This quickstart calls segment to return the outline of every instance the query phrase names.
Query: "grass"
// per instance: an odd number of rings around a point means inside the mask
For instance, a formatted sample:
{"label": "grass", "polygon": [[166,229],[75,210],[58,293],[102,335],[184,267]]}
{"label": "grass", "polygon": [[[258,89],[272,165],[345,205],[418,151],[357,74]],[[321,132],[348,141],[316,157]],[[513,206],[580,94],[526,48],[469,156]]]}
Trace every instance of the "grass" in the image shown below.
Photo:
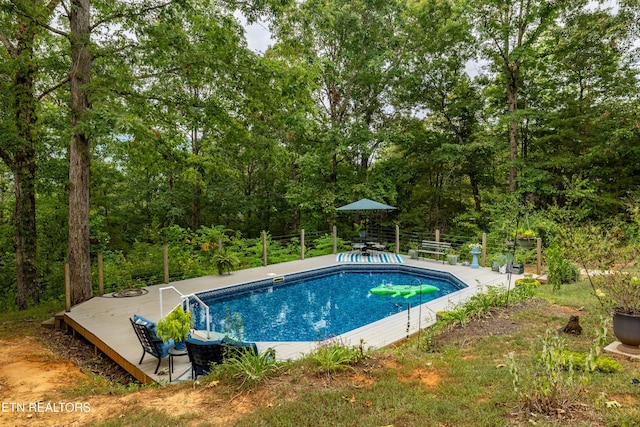
{"label": "grass", "polygon": [[[566,359],[568,352],[586,353],[593,347],[606,314],[592,295],[588,282],[563,285],[556,290],[546,284],[537,288],[537,297],[545,303],[526,304],[520,309],[507,312],[488,308],[486,300],[476,300],[465,310],[478,321],[462,321],[456,316],[452,321],[455,325],[439,328],[430,346],[418,345],[417,335],[397,345],[365,353],[356,348],[343,348],[337,343],[321,346],[318,353],[275,370],[269,359],[236,360],[227,375],[172,387],[193,389],[201,393],[204,402],[229,401],[239,395],[252,405],[252,409],[239,412],[223,425],[246,426],[443,426],[509,426],[520,425],[555,426],[562,425],[585,426],[589,425],[628,426],[640,424],[640,409],[635,405],[640,395],[640,386],[632,383],[632,378],[640,378],[640,364],[624,358],[616,358],[622,367],[619,372],[579,372],[574,379],[586,380],[577,385],[575,395],[570,395],[571,407],[564,408],[565,413],[554,416],[533,413],[525,407],[522,396],[515,391],[507,355],[511,352],[523,384],[539,375],[543,339],[548,330],[553,334],[568,321],[568,314],[557,306],[566,306],[578,309],[583,332],[580,336],[562,336],[562,352],[547,354],[545,361],[552,375],[566,375],[566,368],[554,366],[553,354]],[[141,406],[131,412],[131,417],[103,420],[102,426],[217,425],[206,415],[213,409],[205,404],[201,412],[178,416]],[[471,327],[490,323],[504,318],[521,325],[519,330],[505,334],[491,333],[464,335]],[[76,391],[89,395],[109,388],[95,379]],[[27,323],[38,317],[46,318],[44,311],[23,317]],[[169,390],[132,390],[124,393],[173,392]],[[248,383],[237,373],[249,373],[255,381]],[[443,341],[438,334],[464,338]],[[606,343],[615,340],[609,328]],[[220,411],[234,407],[217,405],[215,409]],[[22,322],[1,317],[1,321]],[[436,347],[438,341],[446,343]]]}
{"label": "grass", "polygon": [[[631,384],[631,379],[639,374],[636,363],[621,358],[622,371],[618,373],[595,372],[584,375],[584,382],[575,386],[581,393],[567,396],[576,408],[569,417],[527,413],[519,396],[514,391],[513,380],[506,365],[506,356],[511,350],[523,371],[536,366],[545,333],[550,327],[566,323],[569,317],[543,307],[517,311],[512,319],[527,325],[519,332],[507,335],[492,335],[480,337],[462,346],[451,345],[429,352],[416,349],[414,337],[396,348],[380,349],[364,364],[372,369],[360,368],[371,376],[371,384],[363,386],[349,380],[349,374],[344,374],[342,382],[335,380],[319,390],[305,383],[296,386],[296,399],[284,400],[279,404],[241,418],[235,425],[244,426],[263,425],[267,426],[304,425],[324,426],[357,425],[431,426],[452,425],[479,426],[508,426],[521,424],[552,425],[636,425],[640,420],[640,413],[634,403],[640,393],[640,387]],[[553,304],[580,309],[584,335],[563,337],[562,344],[568,351],[583,352],[592,347],[604,314],[594,297],[590,296],[590,286],[582,282],[563,286],[555,291],[549,286],[541,286],[537,295]],[[380,360],[393,360],[394,364],[377,366]],[[455,316],[453,322],[466,325]],[[612,402],[619,402],[622,407],[615,407]],[[609,333],[608,342],[615,340]],[[561,381],[555,387],[564,388]]]}
{"label": "grass", "polygon": [[22,311],[6,311],[0,313],[0,339],[5,339],[17,336],[31,335],[35,335],[37,331],[41,326],[41,322],[50,318],[56,313],[64,310],[64,306],[61,302],[53,301],[49,301]]}

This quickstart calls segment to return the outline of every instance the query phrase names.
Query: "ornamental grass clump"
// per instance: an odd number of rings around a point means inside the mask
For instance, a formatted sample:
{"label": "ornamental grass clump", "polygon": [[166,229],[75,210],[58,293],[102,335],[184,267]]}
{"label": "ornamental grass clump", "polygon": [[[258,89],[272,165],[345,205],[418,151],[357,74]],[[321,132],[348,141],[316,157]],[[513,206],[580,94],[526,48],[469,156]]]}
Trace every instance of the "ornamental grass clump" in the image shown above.
{"label": "ornamental grass clump", "polygon": [[320,373],[324,373],[330,376],[336,372],[350,369],[366,357],[363,341],[359,346],[350,346],[345,344],[337,338],[330,338],[319,343],[317,349],[307,357],[315,366]]}
{"label": "ornamental grass clump", "polygon": [[275,352],[272,348],[258,354],[248,349],[234,351],[232,355],[225,358],[224,363],[218,368],[214,374],[217,378],[226,378],[237,382],[241,388],[248,389],[252,388],[264,382],[269,378],[278,374],[283,364],[276,361]]}

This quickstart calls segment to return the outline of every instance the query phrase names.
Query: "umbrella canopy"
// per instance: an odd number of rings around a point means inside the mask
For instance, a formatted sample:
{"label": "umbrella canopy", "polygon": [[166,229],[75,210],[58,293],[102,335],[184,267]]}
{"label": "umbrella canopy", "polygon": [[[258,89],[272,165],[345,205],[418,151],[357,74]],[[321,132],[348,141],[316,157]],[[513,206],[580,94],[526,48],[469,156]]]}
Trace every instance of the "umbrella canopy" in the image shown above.
{"label": "umbrella canopy", "polygon": [[378,202],[365,198],[358,201],[337,208],[338,211],[346,211],[369,210],[392,210],[396,209],[395,207]]}

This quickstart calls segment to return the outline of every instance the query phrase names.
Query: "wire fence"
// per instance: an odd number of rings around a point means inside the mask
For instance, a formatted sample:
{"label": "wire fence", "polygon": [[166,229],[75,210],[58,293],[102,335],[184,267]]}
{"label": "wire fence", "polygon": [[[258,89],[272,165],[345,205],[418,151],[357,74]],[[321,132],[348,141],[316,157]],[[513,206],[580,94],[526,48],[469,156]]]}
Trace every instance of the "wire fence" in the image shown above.
{"label": "wire fence", "polygon": [[[476,236],[463,236],[446,234],[405,231],[396,226],[371,228],[363,235],[355,232],[351,235],[339,237],[334,226],[333,233],[303,230],[300,234],[272,236],[265,232],[258,238],[242,238],[224,235],[215,242],[194,242],[189,239],[169,244],[136,243],[126,257],[120,253],[106,251],[98,253],[93,263],[93,283],[95,292],[100,294],[222,273],[228,271],[220,268],[226,263],[229,271],[243,269],[349,251],[353,250],[352,242],[365,240],[381,245],[389,252],[413,256],[412,250],[418,249],[423,241],[448,243],[448,253],[457,255],[458,263],[471,262],[470,244],[482,244],[482,252],[479,258],[480,266],[492,266],[492,261],[508,259],[513,264],[536,264],[539,271],[541,263],[540,241],[535,248],[526,249],[514,244],[484,235]],[[419,254],[440,259],[445,258],[444,254]]]}

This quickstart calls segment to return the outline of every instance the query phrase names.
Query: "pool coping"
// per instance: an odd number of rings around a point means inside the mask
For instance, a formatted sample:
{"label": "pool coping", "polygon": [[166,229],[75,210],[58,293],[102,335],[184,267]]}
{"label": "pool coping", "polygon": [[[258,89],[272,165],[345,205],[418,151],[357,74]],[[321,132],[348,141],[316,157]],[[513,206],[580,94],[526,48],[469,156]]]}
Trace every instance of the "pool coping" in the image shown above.
{"label": "pool coping", "polygon": [[[269,279],[278,276],[341,264],[352,264],[337,261],[336,253],[323,256],[237,271],[232,274],[217,276],[207,276],[146,287],[147,294],[129,298],[114,298],[112,294],[93,298],[74,307],[65,314],[65,322],[77,333],[83,336],[95,346],[96,352],[101,351],[118,363],[142,383],[168,382],[168,361],[163,360],[159,374],[153,374],[158,360],[147,355],[141,364],[137,364],[143,352],[128,319],[137,313],[153,321],[159,320],[161,312],[166,314],[181,302],[180,296],[172,292],[162,292],[162,307],[160,307],[160,288],[172,286],[184,295],[208,290],[228,287],[237,284]],[[520,275],[506,275],[481,267],[476,269],[461,265],[450,265],[427,259],[413,260],[403,256],[405,265],[451,273],[468,286],[465,290],[453,293],[411,309],[409,322],[405,311],[340,335],[338,339],[345,344],[356,345],[362,342],[366,348],[376,348],[392,344],[418,332],[418,328],[424,328],[435,323],[435,313],[452,307],[463,302],[488,286],[504,284],[510,279],[512,284]],[[277,358],[281,360],[296,359],[314,350],[318,342],[258,342],[258,350],[263,351],[269,348],[275,348]],[[172,377],[182,377],[190,370],[188,361],[178,360]],[[361,264],[366,268],[375,264]]]}

